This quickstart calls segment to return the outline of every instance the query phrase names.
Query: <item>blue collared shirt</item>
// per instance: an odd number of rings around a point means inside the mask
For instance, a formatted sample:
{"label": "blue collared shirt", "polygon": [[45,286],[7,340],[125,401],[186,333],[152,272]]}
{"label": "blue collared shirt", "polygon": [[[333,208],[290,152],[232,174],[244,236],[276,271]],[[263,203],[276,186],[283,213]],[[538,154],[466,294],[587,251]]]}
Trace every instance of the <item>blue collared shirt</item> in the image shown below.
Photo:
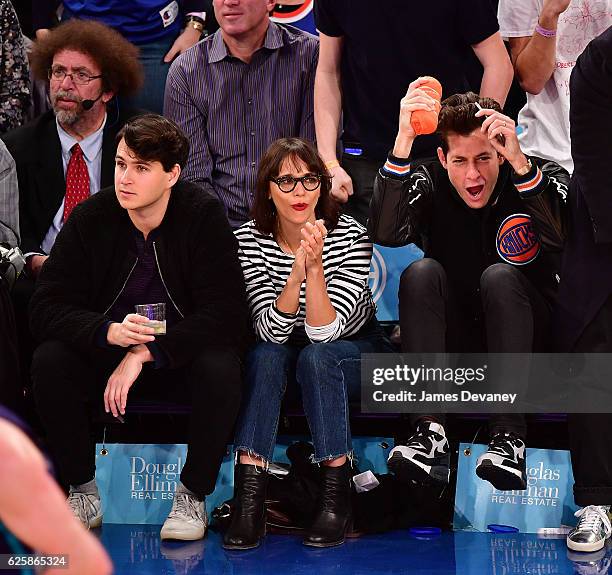
{"label": "blue collared shirt", "polygon": [[[90,180],[90,195],[97,193],[100,188],[103,133],[106,121],[106,115],[100,128],[80,141],[76,139],[65,131],[56,120],[57,129],[61,145],[62,158],[64,175],[65,176],[68,164],[71,154],[71,149],[77,142],[82,149]],[[42,252],[48,255],[63,224],[64,200],[63,200],[41,245]]]}

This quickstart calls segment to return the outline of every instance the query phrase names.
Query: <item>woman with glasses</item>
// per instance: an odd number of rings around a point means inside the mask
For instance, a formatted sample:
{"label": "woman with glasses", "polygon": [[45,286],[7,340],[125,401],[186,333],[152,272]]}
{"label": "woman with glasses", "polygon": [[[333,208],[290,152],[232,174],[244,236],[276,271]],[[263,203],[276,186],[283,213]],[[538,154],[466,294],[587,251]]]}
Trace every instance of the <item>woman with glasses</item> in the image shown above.
{"label": "woman with glasses", "polygon": [[321,465],[321,490],[315,517],[303,543],[317,548],[341,544],[350,518],[350,479],[351,435],[349,426],[348,397],[359,397],[361,353],[389,352],[388,344],[375,318],[376,309],[368,285],[372,245],[363,226],[350,217],[339,214],[338,206],[330,195],[331,181],[328,171],[314,148],[301,138],[283,138],[272,144],[260,162],[252,211],[253,219],[236,230],[252,321],[258,342],[247,357],[245,395],[234,442],[238,457],[235,472],[235,508],[230,526],[224,537],[224,547],[230,549],[250,549],[258,546],[265,531],[266,466],[271,460],[275,444],[282,399],[288,383],[299,386],[314,445],[313,461]]}

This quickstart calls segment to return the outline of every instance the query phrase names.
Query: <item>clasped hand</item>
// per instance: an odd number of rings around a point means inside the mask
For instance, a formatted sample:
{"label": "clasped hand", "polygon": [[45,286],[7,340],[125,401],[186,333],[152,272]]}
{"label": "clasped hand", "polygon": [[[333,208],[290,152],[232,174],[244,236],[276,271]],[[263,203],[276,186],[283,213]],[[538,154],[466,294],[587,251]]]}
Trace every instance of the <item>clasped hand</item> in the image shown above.
{"label": "clasped hand", "polygon": [[291,275],[293,279],[301,283],[305,280],[308,273],[322,270],[322,255],[325,237],[327,236],[327,231],[323,220],[316,220],[314,225],[308,221],[301,230],[302,238],[300,242],[300,246],[295,253],[295,260],[292,268]]}

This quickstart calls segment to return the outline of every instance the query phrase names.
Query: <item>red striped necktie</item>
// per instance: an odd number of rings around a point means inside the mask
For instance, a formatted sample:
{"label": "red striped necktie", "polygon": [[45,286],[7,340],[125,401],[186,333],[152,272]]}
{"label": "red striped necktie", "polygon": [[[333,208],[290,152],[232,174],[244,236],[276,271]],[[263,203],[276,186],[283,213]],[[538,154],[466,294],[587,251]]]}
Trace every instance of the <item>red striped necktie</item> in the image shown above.
{"label": "red striped necktie", "polygon": [[71,149],[71,156],[67,167],[66,176],[66,191],[63,218],[63,223],[67,220],[74,207],[81,202],[89,197],[90,193],[90,182],[89,175],[81,147],[77,143]]}

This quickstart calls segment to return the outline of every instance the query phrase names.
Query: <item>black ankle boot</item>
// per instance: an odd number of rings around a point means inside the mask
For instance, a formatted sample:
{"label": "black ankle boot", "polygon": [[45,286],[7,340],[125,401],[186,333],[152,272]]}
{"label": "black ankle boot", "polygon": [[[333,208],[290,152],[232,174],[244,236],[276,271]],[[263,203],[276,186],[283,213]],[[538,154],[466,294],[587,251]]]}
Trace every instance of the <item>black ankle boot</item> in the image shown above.
{"label": "black ankle boot", "polygon": [[232,513],[231,523],[223,538],[223,548],[228,549],[243,550],[255,548],[260,544],[260,540],[265,534],[265,524],[266,520],[265,505],[266,490],[268,474],[263,468],[248,464],[236,464],[234,476],[235,488],[235,507]]}
{"label": "black ankle boot", "polygon": [[303,541],[304,545],[319,547],[327,547],[339,545],[343,543],[351,515],[351,470],[350,463],[348,460],[340,467],[321,466],[322,481],[318,504],[318,509],[313,524]]}

